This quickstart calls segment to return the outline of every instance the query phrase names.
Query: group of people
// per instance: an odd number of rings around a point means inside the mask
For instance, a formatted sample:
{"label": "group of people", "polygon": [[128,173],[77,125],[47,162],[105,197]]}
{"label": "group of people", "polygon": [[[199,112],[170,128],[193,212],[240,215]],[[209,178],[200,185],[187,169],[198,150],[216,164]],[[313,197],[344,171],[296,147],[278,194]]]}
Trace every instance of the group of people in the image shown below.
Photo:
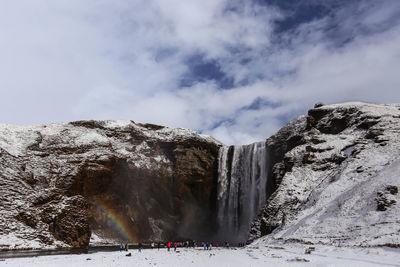
{"label": "group of people", "polygon": [[128,243],[122,244],[124,243],[120,243],[119,248],[121,253],[122,250],[128,251]]}
{"label": "group of people", "polygon": [[[168,251],[170,251],[170,250],[173,246],[174,250],[175,251],[176,251],[178,247],[186,247],[186,243],[184,242],[168,242],[166,245]],[[187,246],[188,248],[188,245]]]}
{"label": "group of people", "polygon": [[[168,242],[166,245],[168,251],[170,251],[171,247],[172,249],[173,247],[175,252],[178,246],[179,247],[196,248],[201,247],[205,249],[203,250],[211,250],[213,247],[214,244],[216,248],[220,247],[220,244],[217,242],[214,243],[210,242],[201,242],[191,241],[188,241],[184,242]],[[224,245],[224,247],[229,248],[229,242],[225,242]]]}
{"label": "group of people", "polygon": [[[158,242],[157,245],[158,250],[162,247],[166,247],[169,252],[173,247],[174,251],[176,251],[178,247],[195,248],[201,247],[205,250],[210,250],[213,248],[213,243],[209,242],[199,242],[199,243],[193,240],[194,241],[176,242],[170,242],[170,241],[164,244],[165,243]],[[120,251],[124,251],[122,250],[128,251],[128,243],[123,244],[121,242],[119,247]],[[138,243],[138,250],[140,253],[143,248],[143,247],[142,243]],[[155,241],[150,244],[151,249],[154,249],[156,246]],[[229,242],[224,242],[224,247],[229,248]],[[217,242],[215,242],[214,244],[217,248],[221,245]]]}
{"label": "group of people", "polygon": [[204,250],[211,250],[212,248],[212,243],[207,243],[209,242],[205,243],[203,242],[202,241]]}
{"label": "group of people", "polygon": [[[119,247],[120,251],[120,252],[124,250],[127,251],[128,251],[129,245],[128,247],[128,243],[122,244],[124,243],[120,243]],[[143,247],[142,243],[138,243],[138,251],[141,252],[141,251],[143,248]]]}

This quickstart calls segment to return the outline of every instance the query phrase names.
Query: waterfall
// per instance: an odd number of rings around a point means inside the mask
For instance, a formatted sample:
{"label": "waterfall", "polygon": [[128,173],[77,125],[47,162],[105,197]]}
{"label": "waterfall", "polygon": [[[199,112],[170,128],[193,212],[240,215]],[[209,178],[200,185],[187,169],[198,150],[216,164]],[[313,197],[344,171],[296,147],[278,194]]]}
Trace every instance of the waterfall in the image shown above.
{"label": "waterfall", "polygon": [[265,204],[267,196],[266,192],[268,175],[268,156],[266,142],[259,142],[250,145],[240,146],[225,146],[220,149],[219,154],[218,184],[217,193],[218,226],[219,238],[232,242],[245,242],[247,239],[251,222],[255,218],[261,207]]}

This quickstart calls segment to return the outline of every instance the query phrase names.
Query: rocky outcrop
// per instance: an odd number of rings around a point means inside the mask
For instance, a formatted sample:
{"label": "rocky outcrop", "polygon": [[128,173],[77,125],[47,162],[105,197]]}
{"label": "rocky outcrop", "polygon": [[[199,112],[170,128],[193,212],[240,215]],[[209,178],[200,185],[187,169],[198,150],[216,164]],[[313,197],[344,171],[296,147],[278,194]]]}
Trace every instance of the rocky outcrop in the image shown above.
{"label": "rocky outcrop", "polygon": [[309,111],[307,116],[302,116],[291,122],[276,134],[267,140],[267,144],[272,148],[276,161],[271,170],[275,183],[275,190],[251,227],[250,241],[265,235],[268,242],[290,242],[317,243],[343,245],[376,246],[387,244],[400,244],[399,223],[400,214],[399,197],[395,189],[399,186],[398,173],[400,169],[400,105],[377,105],[361,103],[347,103],[336,105],[320,106]]}
{"label": "rocky outcrop", "polygon": [[165,240],[173,238],[198,238],[212,234],[214,229],[207,227],[207,221],[215,210],[216,185],[218,150],[221,144],[210,137],[199,135],[192,131],[181,129],[175,129],[149,124],[137,124],[131,121],[77,121],[77,122],[28,127],[20,126],[0,125],[0,247],[11,248],[68,246],[77,247],[87,246],[91,239],[99,241],[110,240],[134,242],[153,240]]}
{"label": "rocky outcrop", "polygon": [[390,186],[386,186],[385,191],[378,191],[377,194],[376,203],[377,201],[377,211],[385,211],[393,205],[397,203],[396,198],[395,200],[395,195],[397,195],[398,191],[398,187],[396,186],[388,185]]}

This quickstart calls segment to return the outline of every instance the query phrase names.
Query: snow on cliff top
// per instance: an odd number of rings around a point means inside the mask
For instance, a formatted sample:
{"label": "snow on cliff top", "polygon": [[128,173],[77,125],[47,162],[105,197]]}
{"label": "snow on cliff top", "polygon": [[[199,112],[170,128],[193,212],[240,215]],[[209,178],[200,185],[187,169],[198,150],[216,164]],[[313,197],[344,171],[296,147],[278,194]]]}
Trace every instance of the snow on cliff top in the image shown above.
{"label": "snow on cliff top", "polygon": [[179,139],[187,139],[191,138],[206,142],[222,145],[222,143],[212,137],[207,135],[199,134],[192,130],[181,128],[172,128],[154,125],[154,128],[150,127],[146,127],[146,124],[137,124],[131,121],[125,120],[102,120],[97,121],[81,121],[84,122],[93,122],[102,127],[98,128],[90,128],[78,125],[74,125],[75,122],[69,123],[54,123],[43,125],[24,126],[5,124],[0,124],[0,148],[6,151],[13,156],[19,156],[25,153],[27,147],[36,143],[38,138],[40,139],[45,136],[49,139],[56,138],[67,144],[72,144],[78,146],[87,145],[96,143],[102,145],[106,145],[112,142],[111,138],[105,135],[101,130],[112,130],[125,132],[131,130],[139,131],[145,136],[151,139],[170,142]]}
{"label": "snow on cliff top", "polygon": [[[400,188],[400,180],[398,176],[400,172],[400,104],[386,104],[382,105],[351,102],[342,104],[327,105],[311,110],[311,118],[307,129],[302,132],[303,141],[285,154],[285,161],[294,163],[292,167],[287,168],[280,185],[267,205],[262,221],[277,227],[272,233],[258,241],[262,243],[281,242],[295,242],[317,244],[360,246],[400,246],[400,195],[387,189],[393,187]],[[295,130],[300,120],[289,125],[288,131]],[[384,209],[378,209],[379,202],[388,206]]]}
{"label": "snow on cliff top", "polygon": [[400,104],[398,103],[386,104],[377,104],[361,102],[344,102],[346,103],[335,104],[325,105],[321,107],[318,108],[321,109],[331,109],[346,108],[344,109],[352,108],[356,108],[362,111],[363,112],[373,116],[383,116],[393,114],[398,114],[399,112]]}

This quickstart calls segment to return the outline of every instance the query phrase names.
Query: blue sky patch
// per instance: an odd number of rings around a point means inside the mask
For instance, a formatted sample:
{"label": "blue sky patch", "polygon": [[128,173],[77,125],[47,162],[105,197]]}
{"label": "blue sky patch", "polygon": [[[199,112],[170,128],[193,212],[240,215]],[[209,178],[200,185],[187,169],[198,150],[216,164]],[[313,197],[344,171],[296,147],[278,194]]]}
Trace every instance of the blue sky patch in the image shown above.
{"label": "blue sky patch", "polygon": [[215,60],[209,60],[205,59],[203,55],[197,54],[187,58],[186,65],[188,69],[181,79],[180,84],[181,87],[190,87],[197,83],[205,82],[210,81],[214,81],[220,89],[228,89],[234,87],[234,82],[233,78],[228,76],[221,68],[220,64]]}

